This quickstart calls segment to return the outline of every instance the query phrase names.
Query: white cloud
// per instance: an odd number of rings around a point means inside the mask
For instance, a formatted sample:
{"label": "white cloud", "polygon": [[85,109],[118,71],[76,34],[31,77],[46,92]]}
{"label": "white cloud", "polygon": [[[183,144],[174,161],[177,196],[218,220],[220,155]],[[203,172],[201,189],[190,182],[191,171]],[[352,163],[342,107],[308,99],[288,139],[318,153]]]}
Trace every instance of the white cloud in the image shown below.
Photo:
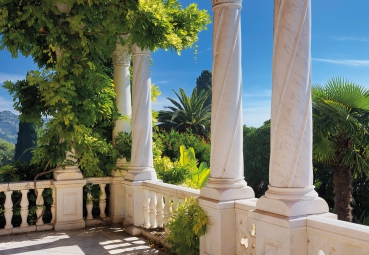
{"label": "white cloud", "polygon": [[337,60],[331,59],[317,58],[313,58],[313,61],[324,62],[334,64],[350,66],[363,67],[369,67],[369,60],[351,60],[343,59]]}
{"label": "white cloud", "polygon": [[26,78],[26,76],[24,75],[15,74],[5,73],[0,72],[0,83],[2,83],[7,80],[9,80],[13,82],[16,82],[17,80],[21,80]]}
{"label": "white cloud", "polygon": [[343,41],[354,41],[365,42],[369,42],[369,38],[365,37],[333,37],[334,40]]}
{"label": "white cloud", "polygon": [[197,54],[199,54],[203,53],[212,49],[211,47],[208,48],[202,51],[197,52]]}
{"label": "white cloud", "polygon": [[160,81],[155,81],[154,84],[157,85],[167,84],[171,81],[165,80],[158,80]]}
{"label": "white cloud", "polygon": [[243,105],[243,123],[248,126],[258,127],[262,126],[264,122],[270,119],[271,104],[271,100],[265,101],[266,100],[263,100],[259,101],[253,101],[245,102]]}

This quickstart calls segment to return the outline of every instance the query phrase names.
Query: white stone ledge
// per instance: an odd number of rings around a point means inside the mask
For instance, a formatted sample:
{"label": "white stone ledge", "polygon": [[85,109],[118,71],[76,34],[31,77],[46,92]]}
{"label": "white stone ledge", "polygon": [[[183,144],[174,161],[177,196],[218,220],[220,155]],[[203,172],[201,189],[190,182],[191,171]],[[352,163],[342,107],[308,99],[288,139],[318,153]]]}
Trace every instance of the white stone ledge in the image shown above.
{"label": "white stone ledge", "polygon": [[83,179],[87,181],[87,183],[98,184],[109,184],[113,182],[113,178],[111,177],[91,177],[89,178],[85,178]]}
{"label": "white stone ledge", "polygon": [[[0,192],[4,192],[10,190],[10,191],[21,190],[34,189],[34,182],[32,181],[25,181],[21,182],[14,182],[4,183],[0,183]],[[41,181],[37,181],[37,188],[52,188],[53,186],[53,180],[39,180]]]}
{"label": "white stone ledge", "polygon": [[342,242],[349,243],[353,245],[363,245],[367,247],[369,252],[369,226],[366,226],[348,222],[337,220],[322,216],[318,215],[316,216],[308,216],[307,223],[307,228],[309,236],[312,235],[319,235],[323,239],[330,239],[339,240]]}
{"label": "white stone ledge", "polygon": [[178,186],[176,185],[164,183],[160,181],[144,181],[142,184],[144,188],[145,189],[166,195],[167,195],[181,199],[187,198],[192,196],[193,197],[198,197],[200,194],[200,190]]}
{"label": "white stone ledge", "polygon": [[250,211],[255,209],[256,207],[256,202],[259,200],[256,198],[250,198],[252,199],[247,199],[239,200],[235,201],[235,208],[241,210]]}

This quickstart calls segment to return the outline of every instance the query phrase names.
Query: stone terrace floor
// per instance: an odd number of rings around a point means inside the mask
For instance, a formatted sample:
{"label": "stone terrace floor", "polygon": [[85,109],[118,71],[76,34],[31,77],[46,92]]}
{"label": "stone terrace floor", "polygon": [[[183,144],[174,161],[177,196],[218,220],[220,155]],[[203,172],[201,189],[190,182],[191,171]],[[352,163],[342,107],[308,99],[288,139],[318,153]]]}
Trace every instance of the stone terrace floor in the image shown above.
{"label": "stone terrace floor", "polygon": [[56,231],[35,232],[24,234],[4,236],[0,236],[0,255],[14,254],[23,255],[69,255],[73,254],[98,255],[123,254],[130,255],[135,255],[158,254],[162,255],[167,254],[162,249],[150,247],[148,240],[141,237],[133,237],[124,232],[122,227],[117,225],[106,225],[102,226],[86,227],[85,229],[54,232]]}

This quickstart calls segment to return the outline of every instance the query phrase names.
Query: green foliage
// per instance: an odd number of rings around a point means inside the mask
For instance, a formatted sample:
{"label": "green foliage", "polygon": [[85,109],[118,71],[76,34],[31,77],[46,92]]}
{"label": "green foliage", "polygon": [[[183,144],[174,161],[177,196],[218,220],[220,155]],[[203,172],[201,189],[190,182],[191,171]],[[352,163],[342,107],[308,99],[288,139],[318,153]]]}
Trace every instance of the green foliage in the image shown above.
{"label": "green foliage", "polygon": [[182,184],[190,175],[190,168],[187,166],[181,166],[179,162],[171,162],[169,158],[165,156],[163,157],[158,156],[154,158],[154,167],[157,174],[157,177],[162,180],[166,183],[175,184]]}
{"label": "green foliage", "polygon": [[[11,165],[7,165],[0,167],[0,182],[5,182],[26,181],[33,181],[34,177],[39,173],[44,171],[44,167],[46,164],[46,162],[43,163],[38,165],[36,164],[29,164],[23,161],[18,161]],[[40,177],[39,179],[49,179],[52,177],[52,173],[50,173]]]}
{"label": "green foliage", "polygon": [[162,157],[158,156],[154,158],[154,167],[159,179],[161,179],[166,183],[176,184],[180,184],[194,188],[199,189],[203,187],[206,183],[210,175],[210,170],[205,162],[202,162],[197,168],[197,162],[194,149],[190,147],[191,148],[186,149],[185,145],[180,145],[180,157],[178,161],[173,163],[167,156]]}
{"label": "green foliage", "polygon": [[131,158],[132,138],[132,134],[130,133],[123,132],[119,132],[117,137],[114,139],[115,145],[115,149],[117,154],[117,158],[124,158],[128,161],[126,162],[130,162]]}
{"label": "green foliage", "polygon": [[[211,71],[207,70],[203,70],[200,75],[200,76],[196,78],[196,87],[198,92],[202,91],[202,90],[206,91],[211,90],[212,86],[212,75]],[[204,107],[210,105],[212,100],[212,94],[210,93],[204,104]]]}
{"label": "green foliage", "polygon": [[36,127],[34,123],[20,121],[19,124],[19,130],[17,140],[17,142],[15,146],[15,152],[14,159],[17,161],[23,161],[29,164],[32,158],[32,150],[36,149],[37,143],[37,138]]}
{"label": "green foliage", "polygon": [[[85,176],[99,176],[104,175],[101,158],[112,154],[110,146],[112,126],[118,115],[115,109],[115,95],[111,78],[111,69],[107,68],[111,59],[111,53],[115,48],[118,39],[122,44],[135,45],[152,50],[160,48],[178,51],[191,47],[198,39],[197,35],[210,21],[207,13],[198,9],[194,3],[183,9],[176,0],[165,1],[161,0],[130,0],[124,1],[114,0],[109,2],[97,0],[90,1],[66,0],[62,4],[56,0],[52,0],[41,3],[29,1],[8,1],[0,6],[0,49],[8,49],[15,58],[19,52],[25,56],[31,56],[43,71],[30,71],[27,77],[27,84],[18,85],[7,81],[6,87],[13,94],[16,108],[22,113],[20,119],[37,123],[41,121],[39,116],[52,116],[39,140],[39,146],[34,152],[33,163],[49,162],[52,167],[65,164],[65,152],[75,152],[76,159]],[[120,35],[127,35],[125,42]]]}
{"label": "green foliage", "polygon": [[177,101],[169,97],[167,99],[175,106],[169,106],[163,107],[170,110],[163,110],[159,111],[158,122],[157,126],[164,129],[168,131],[172,129],[176,130],[180,132],[184,132],[188,129],[191,129],[193,133],[203,136],[207,136],[210,131],[211,109],[211,105],[204,106],[205,102],[211,93],[211,90],[202,90],[198,92],[196,86],[192,92],[190,98],[181,87],[179,94],[173,90],[179,101]]}
{"label": "green foliage", "polygon": [[176,212],[172,214],[166,227],[169,229],[169,233],[165,241],[171,246],[171,251],[177,254],[186,255],[192,255],[199,254],[199,237],[205,234],[207,221],[208,221],[207,217],[199,205],[197,200],[191,196],[190,198],[186,198],[184,204],[180,203]]}
{"label": "green foliage", "polygon": [[14,159],[14,152],[15,148],[14,144],[9,143],[1,139],[0,140],[0,167],[12,164]]}
{"label": "green foliage", "polygon": [[244,146],[244,172],[245,180],[247,181],[248,185],[252,187],[255,193],[255,197],[260,197],[264,195],[264,194],[268,188],[269,180],[269,170],[270,148],[270,121],[266,121],[260,128],[247,127],[243,126]]}
{"label": "green foliage", "polygon": [[162,129],[157,131],[153,134],[153,138],[157,147],[162,151],[162,155],[169,157],[172,162],[178,161],[180,157],[180,146],[183,145],[188,148],[191,147],[196,149],[196,156],[199,162],[204,162],[210,165],[210,152],[211,148],[209,140],[194,134],[189,129],[182,133],[174,130],[167,132]]}

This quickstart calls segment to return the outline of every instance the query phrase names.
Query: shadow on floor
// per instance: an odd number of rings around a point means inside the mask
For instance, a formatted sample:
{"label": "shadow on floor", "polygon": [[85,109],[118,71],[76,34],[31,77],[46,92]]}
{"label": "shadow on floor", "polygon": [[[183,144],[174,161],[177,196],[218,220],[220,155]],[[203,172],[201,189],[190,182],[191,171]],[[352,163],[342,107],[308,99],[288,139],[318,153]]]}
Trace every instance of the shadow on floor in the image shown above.
{"label": "shadow on floor", "polygon": [[135,255],[157,254],[162,255],[167,254],[161,249],[151,248],[147,240],[141,237],[133,237],[124,232],[122,227],[116,226],[110,226],[106,225],[102,226],[90,227],[79,230],[62,231],[54,232],[50,231],[44,232],[35,232],[26,234],[3,236],[0,237],[0,255],[14,254],[25,255],[67,255],[71,254],[98,255],[118,254]]}

